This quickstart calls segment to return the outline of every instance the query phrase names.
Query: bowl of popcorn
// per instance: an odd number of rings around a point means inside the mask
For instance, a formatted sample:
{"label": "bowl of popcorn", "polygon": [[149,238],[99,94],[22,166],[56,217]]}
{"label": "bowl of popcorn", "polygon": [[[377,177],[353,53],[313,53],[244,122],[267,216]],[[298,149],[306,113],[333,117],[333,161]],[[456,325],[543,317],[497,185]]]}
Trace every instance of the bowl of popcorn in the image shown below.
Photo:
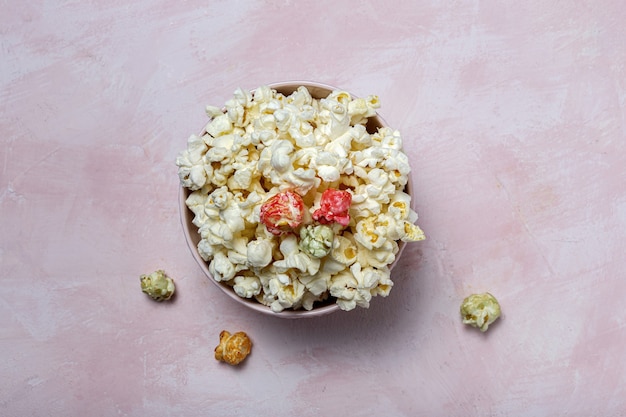
{"label": "bowl of popcorn", "polygon": [[287,82],[265,85],[251,91],[240,89],[221,107],[207,106],[208,123],[200,134],[192,134],[176,160],[181,187],[179,202],[184,233],[192,254],[204,272],[226,295],[256,311],[289,318],[316,316],[359,307],[367,308],[374,296],[387,297],[393,286],[391,272],[407,243],[423,240],[425,235],[416,223],[417,215],[413,204],[409,160],[403,150],[401,134],[388,126],[376,112],[380,104],[377,96],[357,97],[341,89],[313,82]]}

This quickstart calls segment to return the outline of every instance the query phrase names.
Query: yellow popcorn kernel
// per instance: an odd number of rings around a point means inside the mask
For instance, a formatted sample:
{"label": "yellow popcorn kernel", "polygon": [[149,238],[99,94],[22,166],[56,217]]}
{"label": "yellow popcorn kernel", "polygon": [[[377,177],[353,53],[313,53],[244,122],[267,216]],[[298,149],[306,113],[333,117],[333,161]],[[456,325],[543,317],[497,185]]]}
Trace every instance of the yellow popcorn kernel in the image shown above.
{"label": "yellow popcorn kernel", "polygon": [[367,98],[367,103],[373,108],[378,108],[380,107],[380,103],[379,98],[377,95],[369,95]]}
{"label": "yellow popcorn kernel", "polygon": [[409,222],[405,222],[404,225],[405,236],[401,240],[406,242],[409,241],[420,241],[425,239],[426,237],[424,233],[419,226],[416,225]]}
{"label": "yellow popcorn kernel", "polygon": [[386,239],[384,236],[386,233],[386,228],[377,223],[377,216],[375,217],[369,217],[358,222],[356,226],[357,232],[355,235],[355,239],[364,246],[369,249],[381,247],[385,243]]}

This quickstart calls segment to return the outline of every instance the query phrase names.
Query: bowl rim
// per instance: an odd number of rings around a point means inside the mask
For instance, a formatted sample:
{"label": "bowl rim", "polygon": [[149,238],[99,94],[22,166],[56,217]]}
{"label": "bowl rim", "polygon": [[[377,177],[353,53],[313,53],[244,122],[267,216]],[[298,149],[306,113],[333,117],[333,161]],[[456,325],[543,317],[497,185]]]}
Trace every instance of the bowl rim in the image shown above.
{"label": "bowl rim", "polygon": [[[267,305],[262,304],[253,298],[246,298],[238,296],[231,285],[215,280],[209,270],[208,263],[200,256],[197,245],[200,240],[198,229],[192,222],[194,215],[185,203],[192,191],[179,184],[179,212],[181,224],[187,245],[193,257],[208,279],[224,293],[233,300],[255,311],[274,317],[294,319],[299,318],[308,318],[325,316],[341,309],[336,302],[321,305],[310,310],[300,309],[296,310],[290,309],[285,309],[279,312],[275,312]],[[331,85],[310,81],[287,81],[265,84],[271,88],[282,93],[289,91],[288,95],[301,86],[307,88],[312,96],[319,99],[311,90],[325,92],[326,96],[332,92],[340,89]],[[390,273],[393,271],[406,247],[408,242],[398,241],[399,248],[394,260],[389,266]],[[412,179],[410,173],[404,191],[411,196],[410,207],[415,211],[415,200],[412,194],[414,190]],[[384,119],[377,113],[370,118],[370,122],[380,127],[388,125]],[[206,132],[204,127],[199,134],[203,136]],[[352,97],[356,96],[349,92]]]}

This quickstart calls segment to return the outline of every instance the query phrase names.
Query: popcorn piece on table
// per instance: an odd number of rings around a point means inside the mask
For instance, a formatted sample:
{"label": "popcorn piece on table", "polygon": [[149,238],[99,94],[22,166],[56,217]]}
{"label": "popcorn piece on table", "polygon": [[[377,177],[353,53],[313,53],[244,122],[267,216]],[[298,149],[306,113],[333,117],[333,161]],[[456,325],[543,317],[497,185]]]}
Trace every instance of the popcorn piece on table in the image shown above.
{"label": "popcorn piece on table", "polygon": [[495,297],[489,293],[483,293],[481,294],[472,294],[464,299],[460,308],[460,312],[464,323],[478,328],[483,332],[487,331],[490,324],[491,324],[501,316],[501,309],[499,304]]}
{"label": "popcorn piece on table", "polygon": [[224,362],[230,365],[238,365],[251,353],[252,343],[246,332],[237,332],[232,334],[225,330],[220,333],[220,340],[219,344],[215,349],[214,354],[216,360]]}
{"label": "popcorn piece on table", "polygon": [[140,276],[141,285],[142,291],[156,301],[165,301],[170,299],[174,295],[175,289],[175,285],[172,279],[162,270],[158,270],[148,275],[144,274]]}

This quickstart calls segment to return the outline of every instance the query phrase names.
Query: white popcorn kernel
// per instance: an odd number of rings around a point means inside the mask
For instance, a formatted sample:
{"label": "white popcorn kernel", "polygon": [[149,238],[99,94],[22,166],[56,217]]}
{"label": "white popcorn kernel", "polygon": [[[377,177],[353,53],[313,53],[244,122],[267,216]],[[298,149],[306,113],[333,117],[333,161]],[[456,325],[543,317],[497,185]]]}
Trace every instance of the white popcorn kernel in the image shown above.
{"label": "white popcorn kernel", "polygon": [[301,168],[307,168],[314,163],[317,156],[318,152],[315,148],[311,147],[305,147],[294,152],[293,163],[294,167]]}
{"label": "white popcorn kernel", "polygon": [[362,219],[374,216],[382,212],[382,203],[374,199],[369,198],[365,190],[366,185],[361,183],[358,184],[353,194],[351,208],[351,213],[354,213],[353,217],[357,222]]}
{"label": "white popcorn kernel", "polygon": [[387,239],[387,228],[377,222],[378,216],[371,217],[360,220],[356,225],[356,233],[353,238],[359,243],[368,249],[378,248],[382,246]]}
{"label": "white popcorn kernel", "polygon": [[314,147],[316,143],[315,135],[311,132],[303,133],[302,130],[295,129],[291,128],[289,132],[290,135],[293,139],[295,143],[298,148],[303,149]]}
{"label": "white popcorn kernel", "polygon": [[337,93],[333,96],[332,92],[327,98],[320,100],[321,109],[319,113],[319,118],[322,123],[319,127],[321,133],[322,133],[329,138],[339,137],[350,128],[350,117],[347,110],[347,105],[337,100],[337,98],[341,99],[345,97],[342,92]]}
{"label": "white popcorn kernel", "polygon": [[357,98],[351,101],[348,106],[348,110],[351,116],[351,120],[352,124],[367,123],[367,119],[375,115],[376,113],[376,109],[380,107],[380,103],[378,97],[379,96],[371,95],[366,98]]}
{"label": "white popcorn kernel", "polygon": [[[344,106],[342,107],[346,107],[352,99],[352,98],[349,92],[341,90],[334,90],[327,96],[326,100],[330,100],[337,101],[335,102]],[[324,99],[319,100],[324,102]]]}
{"label": "white popcorn kernel", "polygon": [[226,104],[227,109],[230,103],[240,105],[247,108],[251,106],[253,96],[251,92],[240,87],[235,90],[232,98]]}
{"label": "white popcorn kernel", "polygon": [[424,240],[426,237],[424,233],[420,227],[414,224],[409,223],[405,220],[404,225],[405,236],[402,237],[401,240],[407,242],[411,242]]}
{"label": "white popcorn kernel", "polygon": [[317,171],[317,175],[324,181],[330,183],[334,182],[339,180],[340,176],[340,171],[335,167],[331,166],[327,166],[321,165],[323,166],[318,166]]}
{"label": "white popcorn kernel", "polygon": [[208,149],[202,138],[196,135],[192,135],[188,138],[187,149],[181,152],[176,159],[176,164],[178,167],[178,173],[181,184],[185,187],[193,191],[201,188],[205,185],[207,178],[204,168],[203,158]]}
{"label": "white popcorn kernel", "polygon": [[402,149],[402,139],[400,133],[396,130],[392,130],[388,128],[381,128],[378,132],[384,135],[381,140],[381,146],[385,148],[390,148],[398,151]]}
{"label": "white popcorn kernel", "polygon": [[218,245],[226,247],[230,246],[230,242],[233,240],[234,236],[228,225],[218,220],[213,220],[203,225],[199,230],[199,232],[202,238],[207,240],[207,242],[213,245]]}
{"label": "white popcorn kernel", "polygon": [[363,98],[356,98],[348,104],[348,112],[352,118],[352,123],[355,124],[355,119],[360,120],[364,117],[368,117],[370,116],[365,116],[369,111],[366,100]]}
{"label": "white popcorn kernel", "polygon": [[218,249],[213,245],[212,245],[205,239],[201,239],[197,245],[198,251],[203,260],[207,262],[211,260]]}
{"label": "white popcorn kernel", "polygon": [[323,273],[321,271],[314,275],[304,275],[299,277],[299,280],[305,287],[309,292],[317,297],[321,296],[328,291],[331,275],[330,273]]}
{"label": "white popcorn kernel", "polygon": [[283,173],[292,168],[291,159],[292,154],[294,150],[293,146],[290,141],[284,140],[278,140],[273,142],[270,148],[271,156],[270,162],[271,168],[275,170],[280,173]]}
{"label": "white popcorn kernel", "polygon": [[206,132],[211,136],[215,138],[221,135],[226,134],[231,132],[233,128],[230,118],[227,114],[222,114],[217,116],[208,123],[205,128]]}
{"label": "white popcorn kernel", "polygon": [[354,152],[361,151],[368,148],[372,146],[373,142],[371,136],[364,125],[356,125],[350,130],[351,140],[351,146],[350,150]]}
{"label": "white popcorn kernel", "polygon": [[213,119],[224,114],[223,109],[220,108],[215,106],[208,105],[206,106],[205,107],[205,112],[209,118]]}
{"label": "white popcorn kernel", "polygon": [[[259,223],[259,209],[263,199],[260,194],[256,191],[251,191],[247,196],[242,202],[238,203],[245,221],[253,225]],[[262,187],[259,186],[255,187],[249,187],[252,188],[257,188],[261,189]]]}
{"label": "white popcorn kernel", "polygon": [[271,88],[267,86],[261,86],[255,90],[253,94],[254,101],[257,103],[266,103],[270,101],[274,96],[274,94]]}
{"label": "white popcorn kernel", "polygon": [[392,197],[391,197],[389,205],[387,210],[389,215],[396,220],[402,220],[409,219],[411,213],[413,212],[410,206],[410,202],[411,200],[410,196],[403,191],[396,191]]}
{"label": "white popcorn kernel", "polygon": [[251,298],[260,294],[262,287],[260,281],[257,277],[253,276],[235,276],[233,288],[236,293],[243,298]]}
{"label": "white popcorn kernel", "polygon": [[297,90],[292,93],[287,99],[287,103],[292,104],[298,107],[310,106],[313,101],[313,99],[310,93],[306,87],[300,86]]}
{"label": "white popcorn kernel", "polygon": [[262,268],[270,264],[272,257],[273,245],[269,239],[259,239],[248,242],[247,247],[247,253],[248,263],[251,267]]}
{"label": "white popcorn kernel", "polygon": [[269,175],[273,183],[277,184],[281,184],[281,191],[284,191],[288,189],[292,189],[301,195],[305,195],[312,189],[317,189],[321,183],[321,179],[317,177],[313,169],[307,169],[299,168],[289,172],[282,177],[275,175]]}
{"label": "white popcorn kernel", "polygon": [[305,291],[305,292],[301,300],[301,304],[302,308],[308,311],[312,310],[315,302],[321,301],[326,298],[322,295],[323,296],[317,296],[313,294],[313,293],[309,291]]}
{"label": "white popcorn kernel", "polygon": [[206,221],[207,217],[205,213],[205,203],[208,197],[200,190],[191,192],[185,201],[186,206],[193,212],[194,216],[193,223],[196,227],[200,227]]}
{"label": "white popcorn kernel", "polygon": [[[342,310],[347,311],[354,309],[357,306],[368,308],[372,296],[371,291],[359,286],[359,282],[352,269],[356,267],[359,264],[354,264],[350,270],[343,271],[331,278],[331,283],[329,287],[330,293],[333,296],[337,298],[337,303]],[[358,273],[361,275],[359,269]]]}
{"label": "white popcorn kernel", "polygon": [[233,164],[234,172],[233,176],[229,177],[226,184],[232,190],[246,190],[250,189],[253,179],[256,175],[256,171],[253,167],[243,166],[240,164]]}
{"label": "white popcorn kernel", "polygon": [[331,258],[336,261],[345,266],[349,266],[353,264],[356,260],[357,256],[357,248],[355,244],[352,240],[347,237],[338,235],[334,237],[333,248],[330,253]]}
{"label": "white popcorn kernel", "polygon": [[375,168],[368,171],[367,178],[369,183],[365,187],[365,191],[369,197],[374,199],[382,203],[388,203],[390,194],[395,193],[396,189],[395,185],[389,180],[389,176],[383,169]]}
{"label": "white popcorn kernel", "polygon": [[273,114],[276,121],[276,126],[279,132],[288,132],[292,128],[298,130],[301,124],[299,117],[298,118],[299,109],[293,105],[288,104],[282,108],[276,110]]}
{"label": "white popcorn kernel", "polygon": [[342,168],[342,164],[339,159],[336,155],[330,152],[322,151],[317,153],[315,160],[315,164],[317,167],[317,174],[323,181],[328,182],[334,182],[339,180],[341,173],[340,168]]}
{"label": "white popcorn kernel", "polygon": [[223,186],[217,188],[208,196],[206,204],[210,207],[214,207],[215,209],[220,210],[226,209],[229,205],[232,199],[232,195],[229,191],[227,187]]}
{"label": "white popcorn kernel", "polygon": [[352,150],[352,144],[353,136],[351,132],[354,129],[350,129],[338,137],[336,137],[324,144],[324,151],[333,155],[335,155],[339,158],[347,158]]}
{"label": "white popcorn kernel", "polygon": [[357,288],[362,289],[369,291],[374,288],[378,285],[379,277],[377,270],[371,267],[367,267],[363,268],[359,262],[353,264],[350,268],[351,273],[353,274],[356,279],[357,283]]}
{"label": "white popcorn kernel", "polygon": [[357,262],[361,264],[364,267],[371,267],[382,268],[394,262],[398,249],[398,245],[396,241],[387,239],[384,244],[377,248],[373,248],[369,249],[362,246],[358,247],[357,258]]}
{"label": "white popcorn kernel", "polygon": [[214,254],[212,260],[209,265],[209,271],[215,280],[219,282],[224,281],[228,281],[234,278],[236,271],[234,266],[227,256],[223,251],[219,251]]}
{"label": "white popcorn kernel", "polygon": [[275,296],[277,300],[271,303],[271,309],[276,312],[280,312],[286,308],[290,308],[299,304],[305,292],[305,288],[303,284],[297,280],[289,279],[287,283],[281,281],[278,277],[270,280],[270,290]]}
{"label": "white popcorn kernel", "polygon": [[376,296],[387,297],[389,294],[393,286],[393,282],[390,277],[391,273],[388,267],[383,268],[378,268],[377,271],[379,274],[378,285],[374,288],[371,291],[372,296]]}
{"label": "white popcorn kernel", "polygon": [[226,114],[234,127],[240,127],[245,126],[245,119],[246,111],[242,105],[230,105],[232,106],[227,106],[226,110]]}
{"label": "white popcorn kernel", "polygon": [[388,172],[390,181],[395,184],[398,189],[402,189],[407,184],[410,171],[410,168],[408,158],[404,153],[397,151],[392,151],[390,156],[383,161],[381,165],[384,170]]}
{"label": "white popcorn kernel", "polygon": [[243,231],[245,228],[245,220],[242,212],[238,205],[233,205],[229,207],[221,212],[221,218],[227,225],[233,233],[237,233]]}
{"label": "white popcorn kernel", "polygon": [[229,260],[235,267],[236,272],[248,269],[248,264],[247,259],[246,252],[242,253],[236,249],[231,249],[227,251],[227,255]]}
{"label": "white popcorn kernel", "polygon": [[227,163],[231,157],[231,152],[229,149],[221,147],[213,147],[207,151],[206,158],[207,162],[212,163],[216,162]]}
{"label": "white popcorn kernel", "polygon": [[293,235],[289,235],[283,239],[279,248],[284,258],[281,260],[274,261],[274,265],[277,271],[282,273],[286,272],[290,269],[298,270],[301,273],[306,273],[310,275],[316,274],[319,270],[321,261],[317,258],[314,258],[301,251],[298,245],[297,237]]}

